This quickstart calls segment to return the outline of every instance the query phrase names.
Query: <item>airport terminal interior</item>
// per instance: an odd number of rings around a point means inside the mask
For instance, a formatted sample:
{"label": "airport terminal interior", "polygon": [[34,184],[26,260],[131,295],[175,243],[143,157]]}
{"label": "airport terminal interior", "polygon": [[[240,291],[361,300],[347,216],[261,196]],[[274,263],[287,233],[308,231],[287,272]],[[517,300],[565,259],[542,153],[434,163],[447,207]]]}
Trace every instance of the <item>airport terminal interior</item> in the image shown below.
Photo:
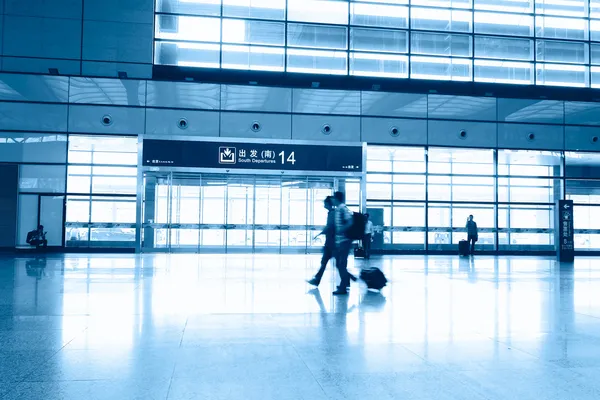
{"label": "airport terminal interior", "polygon": [[[0,399],[224,399],[600,399],[600,156],[600,0],[0,0]],[[332,241],[337,260],[331,260],[318,287],[308,283],[319,268],[327,235],[317,236],[329,223],[323,200],[339,191],[350,212],[369,215],[368,239],[354,242],[347,268],[354,275],[380,268],[388,280],[383,290],[370,290],[367,278],[351,282],[348,294],[334,295],[340,281],[340,234]],[[470,236],[477,238],[473,255],[459,254],[459,245]],[[372,258],[360,252],[369,240]]]}

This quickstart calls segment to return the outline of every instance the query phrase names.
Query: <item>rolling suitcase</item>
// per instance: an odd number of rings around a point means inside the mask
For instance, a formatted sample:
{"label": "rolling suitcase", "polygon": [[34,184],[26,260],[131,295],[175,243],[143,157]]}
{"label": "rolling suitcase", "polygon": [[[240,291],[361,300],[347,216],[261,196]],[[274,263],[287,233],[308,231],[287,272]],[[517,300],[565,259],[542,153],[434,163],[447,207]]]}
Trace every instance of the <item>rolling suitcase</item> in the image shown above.
{"label": "rolling suitcase", "polygon": [[469,242],[465,240],[461,240],[460,242],[459,240],[459,255],[462,256],[468,256],[469,254]]}
{"label": "rolling suitcase", "polygon": [[387,285],[387,279],[381,270],[373,267],[374,268],[367,268],[362,270],[360,274],[360,278],[366,283],[369,289],[380,290]]}

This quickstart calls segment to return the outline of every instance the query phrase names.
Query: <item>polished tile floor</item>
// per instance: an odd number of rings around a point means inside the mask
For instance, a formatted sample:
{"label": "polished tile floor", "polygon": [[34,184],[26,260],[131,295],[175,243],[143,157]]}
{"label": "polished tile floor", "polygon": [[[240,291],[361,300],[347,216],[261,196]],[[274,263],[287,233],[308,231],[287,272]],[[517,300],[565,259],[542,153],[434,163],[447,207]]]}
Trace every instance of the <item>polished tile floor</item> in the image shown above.
{"label": "polished tile floor", "polygon": [[[600,259],[581,258],[572,266],[562,266],[548,258],[518,257],[477,257],[473,260],[439,256],[386,257],[370,261],[383,269],[391,283],[381,294],[369,293],[359,284],[354,284],[349,297],[331,297],[337,278],[331,268],[317,291],[304,282],[318,268],[319,256],[227,255],[57,255],[44,258],[0,257],[0,399],[145,399],[270,400],[383,399],[600,399]],[[363,264],[351,261],[354,270]]]}

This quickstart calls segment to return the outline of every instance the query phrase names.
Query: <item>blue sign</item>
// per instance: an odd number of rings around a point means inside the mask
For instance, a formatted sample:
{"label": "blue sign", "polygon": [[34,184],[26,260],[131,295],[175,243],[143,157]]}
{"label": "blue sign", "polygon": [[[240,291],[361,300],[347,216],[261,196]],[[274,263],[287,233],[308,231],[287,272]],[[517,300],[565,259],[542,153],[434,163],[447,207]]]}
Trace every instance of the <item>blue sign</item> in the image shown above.
{"label": "blue sign", "polygon": [[362,146],[334,146],[322,145],[259,143],[189,141],[145,139],[143,143],[143,166],[183,167],[188,168],[252,169],[288,171],[360,172],[363,170],[363,153]]}
{"label": "blue sign", "polygon": [[560,200],[558,203],[558,211],[557,209],[559,223],[558,232],[558,241],[557,245],[559,262],[574,262],[574,245],[573,202],[572,200]]}

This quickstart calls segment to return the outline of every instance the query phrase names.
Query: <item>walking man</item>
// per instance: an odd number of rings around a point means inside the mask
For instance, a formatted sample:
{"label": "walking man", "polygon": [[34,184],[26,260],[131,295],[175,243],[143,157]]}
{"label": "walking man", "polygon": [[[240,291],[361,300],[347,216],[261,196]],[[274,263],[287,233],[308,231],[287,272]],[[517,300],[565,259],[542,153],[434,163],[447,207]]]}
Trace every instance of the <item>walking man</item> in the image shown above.
{"label": "walking man", "polygon": [[329,195],[324,201],[324,208],[328,210],[326,227],[315,237],[315,240],[318,236],[325,235],[325,243],[323,249],[323,253],[320,268],[314,277],[306,282],[314,286],[319,286],[319,285],[328,263],[334,256],[336,239],[335,236],[335,210],[333,204],[333,198]]}
{"label": "walking man", "polygon": [[345,198],[344,193],[338,191],[334,193],[334,204],[336,208],[335,213],[335,233],[336,249],[335,254],[336,264],[340,277],[340,283],[336,291],[333,292],[334,295],[347,295],[351,277],[347,269],[348,257],[352,245],[352,241],[346,235],[347,230],[353,225],[353,214],[345,204]]}

